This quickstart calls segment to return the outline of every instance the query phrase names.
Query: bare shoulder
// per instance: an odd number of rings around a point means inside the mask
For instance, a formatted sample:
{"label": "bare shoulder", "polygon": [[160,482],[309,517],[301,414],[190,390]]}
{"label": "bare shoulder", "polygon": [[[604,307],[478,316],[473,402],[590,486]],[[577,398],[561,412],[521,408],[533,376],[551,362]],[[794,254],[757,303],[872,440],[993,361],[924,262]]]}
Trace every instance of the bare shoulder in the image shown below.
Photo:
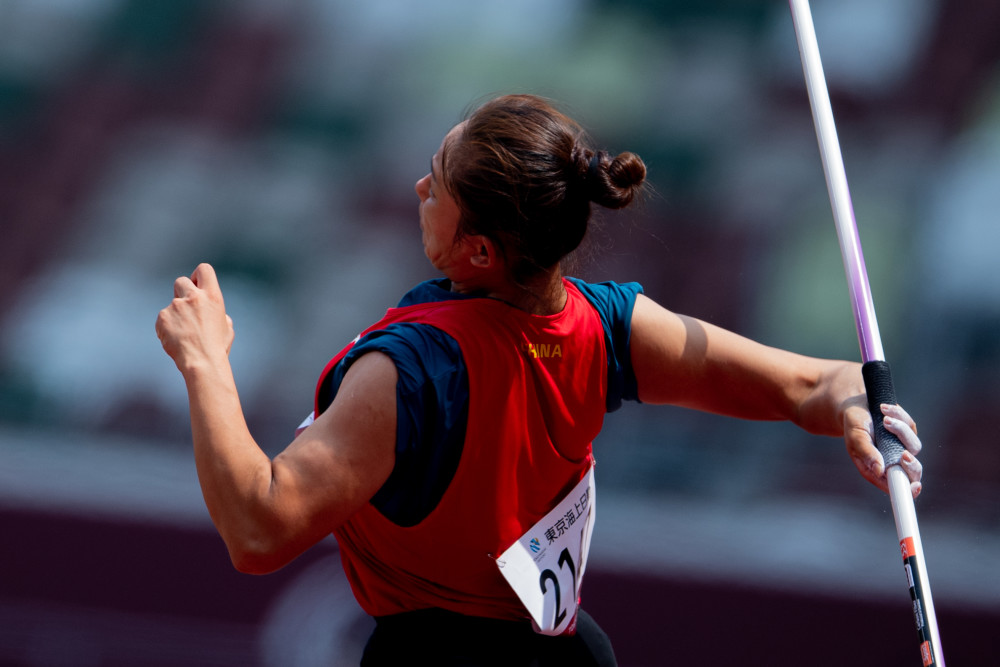
{"label": "bare shoulder", "polygon": [[[370,352],[360,357],[346,373],[333,402],[316,420],[314,424],[299,437],[285,453],[295,453],[300,440],[305,444],[312,443],[326,451],[334,464],[358,477],[387,477],[391,470],[395,445],[396,415],[396,385],[398,374],[394,363],[390,357],[380,352]],[[377,480],[379,487],[384,479]]]}
{"label": "bare shoulder", "polygon": [[325,517],[319,521],[329,529],[334,528],[367,503],[389,477],[395,463],[397,370],[391,358],[379,352],[371,352],[360,357],[347,372],[332,404],[274,460],[276,481],[281,477],[298,488],[296,494],[305,505],[306,514]]}
{"label": "bare shoulder", "polygon": [[683,387],[690,387],[699,366],[698,360],[704,356],[706,343],[705,332],[698,321],[670,311],[641,293],[637,298],[631,320],[630,355],[638,386],[639,398],[645,403],[677,403],[683,395],[678,391]]}

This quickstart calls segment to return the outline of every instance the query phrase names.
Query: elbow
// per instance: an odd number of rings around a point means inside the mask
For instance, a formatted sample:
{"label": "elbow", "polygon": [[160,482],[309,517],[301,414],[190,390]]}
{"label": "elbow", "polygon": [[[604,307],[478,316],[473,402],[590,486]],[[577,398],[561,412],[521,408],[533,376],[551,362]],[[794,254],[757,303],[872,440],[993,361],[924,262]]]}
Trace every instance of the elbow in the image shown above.
{"label": "elbow", "polygon": [[225,539],[231,562],[236,570],[245,574],[260,575],[272,573],[282,568],[292,560],[280,546],[272,540],[262,539]]}
{"label": "elbow", "polygon": [[229,553],[231,561],[235,569],[243,574],[260,575],[272,573],[282,568],[288,562],[271,553],[249,550],[239,550],[230,548]]}

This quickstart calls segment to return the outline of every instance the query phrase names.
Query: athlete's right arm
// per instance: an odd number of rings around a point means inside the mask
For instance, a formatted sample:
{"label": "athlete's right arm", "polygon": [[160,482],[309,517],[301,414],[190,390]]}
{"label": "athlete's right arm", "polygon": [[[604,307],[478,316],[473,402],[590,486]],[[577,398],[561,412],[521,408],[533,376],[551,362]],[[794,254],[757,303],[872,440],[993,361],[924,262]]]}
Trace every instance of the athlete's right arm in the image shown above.
{"label": "athlete's right arm", "polygon": [[209,514],[228,548],[234,565],[243,572],[262,573],[279,569],[324,537],[367,503],[390,475],[394,464],[397,368],[388,356],[373,351],[357,360],[346,374],[333,404],[272,461],[253,439],[245,420],[227,356],[233,333],[227,321],[220,288],[211,267],[202,264],[191,277],[177,280],[174,301],[160,313],[156,329],[166,352],[174,359],[187,384],[196,468]]}
{"label": "athlete's right arm", "polygon": [[[637,298],[631,320],[630,354],[637,382],[638,398],[645,403],[671,404],[745,419],[790,421],[813,434],[844,436],[849,456],[864,477],[879,488],[887,490],[884,461],[874,443],[864,384],[859,363],[810,357],[767,346],[695,318],[677,315],[640,294]],[[911,490],[914,496],[920,491],[921,465],[914,456],[921,450],[914,421],[898,406],[883,406],[886,428],[899,437],[907,450],[902,456],[902,465],[911,481]]]}
{"label": "athlete's right arm", "polygon": [[849,401],[865,405],[859,364],[813,358],[764,345],[701,320],[671,312],[640,293],[636,300],[631,321],[630,354],[637,383],[638,397],[644,403],[677,405],[744,419],[793,421],[812,433],[839,435],[842,431],[841,412]]}

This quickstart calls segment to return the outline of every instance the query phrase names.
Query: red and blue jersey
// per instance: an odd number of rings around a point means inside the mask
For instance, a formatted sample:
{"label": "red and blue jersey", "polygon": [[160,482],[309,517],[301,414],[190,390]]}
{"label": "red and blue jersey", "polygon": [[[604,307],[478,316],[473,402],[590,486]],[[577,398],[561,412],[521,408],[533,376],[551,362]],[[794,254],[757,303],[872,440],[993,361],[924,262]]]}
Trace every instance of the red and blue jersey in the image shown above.
{"label": "red and blue jersey", "polygon": [[591,443],[601,428],[605,412],[636,396],[628,356],[628,323],[639,285],[591,284],[567,279],[568,302],[562,312],[549,316],[530,315],[496,300],[452,294],[439,283],[424,283],[327,365],[317,389],[317,415],[330,403],[350,362],[368,351],[378,350],[392,357],[398,369],[396,461],[393,474],[371,502],[336,531],[345,570],[359,603],[370,615],[379,616],[435,606],[466,614],[511,619],[526,618],[526,611],[499,573],[494,559],[551,509],[584,475],[592,463]]}

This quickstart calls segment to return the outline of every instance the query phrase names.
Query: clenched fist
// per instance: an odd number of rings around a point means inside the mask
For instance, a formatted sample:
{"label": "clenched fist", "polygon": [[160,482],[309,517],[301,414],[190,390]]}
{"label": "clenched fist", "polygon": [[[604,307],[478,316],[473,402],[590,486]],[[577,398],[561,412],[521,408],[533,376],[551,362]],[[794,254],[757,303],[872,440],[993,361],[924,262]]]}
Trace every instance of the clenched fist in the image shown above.
{"label": "clenched fist", "polygon": [[223,296],[213,267],[203,262],[195,269],[190,278],[178,277],[174,284],[174,297],[171,303],[159,313],[156,323],[156,332],[166,353],[173,359],[179,370],[183,373],[203,365],[214,365],[218,359],[227,357],[234,338],[233,320],[226,314]]}

